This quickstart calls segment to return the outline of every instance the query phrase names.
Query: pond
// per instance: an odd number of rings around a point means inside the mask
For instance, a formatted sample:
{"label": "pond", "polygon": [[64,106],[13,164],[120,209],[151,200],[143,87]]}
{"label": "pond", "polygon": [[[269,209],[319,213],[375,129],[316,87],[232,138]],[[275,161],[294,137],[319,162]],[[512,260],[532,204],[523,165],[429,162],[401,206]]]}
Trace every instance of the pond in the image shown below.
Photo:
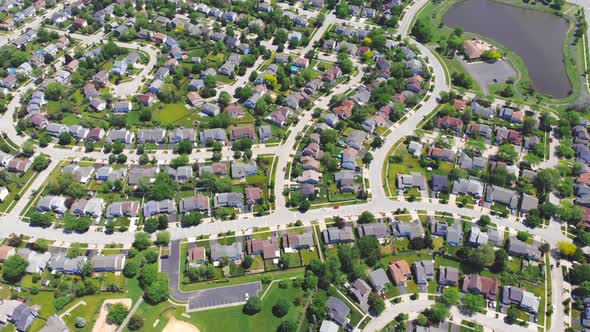
{"label": "pond", "polygon": [[571,84],[567,76],[563,59],[563,43],[569,27],[569,23],[566,19],[549,13],[502,4],[491,0],[466,0],[451,7],[443,17],[443,22],[450,27],[462,26],[465,31],[475,33],[495,40],[507,47],[523,59],[528,69],[529,74],[537,92],[559,98],[566,97],[571,90]]}

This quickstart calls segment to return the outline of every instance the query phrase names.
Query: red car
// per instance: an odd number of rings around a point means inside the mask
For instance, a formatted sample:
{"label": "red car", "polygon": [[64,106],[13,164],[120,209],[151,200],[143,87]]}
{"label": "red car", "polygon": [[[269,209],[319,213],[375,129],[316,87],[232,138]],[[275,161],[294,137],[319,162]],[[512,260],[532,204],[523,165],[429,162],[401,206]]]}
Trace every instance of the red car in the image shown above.
{"label": "red car", "polygon": [[333,209],[339,209],[339,206],[337,205],[333,207],[335,208]]}

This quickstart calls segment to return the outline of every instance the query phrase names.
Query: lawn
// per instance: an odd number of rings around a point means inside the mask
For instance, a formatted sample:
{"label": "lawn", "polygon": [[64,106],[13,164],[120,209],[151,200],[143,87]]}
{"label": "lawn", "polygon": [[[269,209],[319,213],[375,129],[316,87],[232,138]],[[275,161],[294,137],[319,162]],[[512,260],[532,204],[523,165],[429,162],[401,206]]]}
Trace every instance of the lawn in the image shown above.
{"label": "lawn", "polygon": [[178,103],[176,104],[167,104],[161,108],[156,109],[153,113],[153,119],[159,121],[164,125],[171,124],[187,116],[191,113],[186,107],[185,104]]}
{"label": "lawn", "polygon": [[[157,305],[150,305],[144,301],[140,305],[137,310],[135,314],[138,315],[144,319],[144,323],[143,327],[140,331],[152,331],[154,332],[161,331],[167,323],[170,318],[175,315],[182,310],[182,309],[173,305],[169,302],[163,302]],[[126,326],[124,331],[131,331]],[[156,320],[158,320],[158,324],[154,327]]]}
{"label": "lawn", "polygon": [[[278,326],[282,320],[291,319],[299,322],[303,317],[304,313],[303,306],[296,306],[293,302],[296,298],[303,295],[302,289],[294,288],[290,286],[286,289],[279,288],[277,283],[275,283],[264,298],[262,302],[262,308],[260,312],[252,316],[247,315],[242,313],[242,306],[237,306],[225,308],[192,313],[189,320],[182,316],[177,319],[185,320],[197,326],[201,332],[230,331],[276,331]],[[272,308],[277,301],[283,298],[287,299],[292,304],[288,314],[281,318],[275,317],[272,313]]]}
{"label": "lawn", "polygon": [[263,276],[272,276],[272,279],[276,280],[281,279],[287,279],[293,277],[303,277],[304,268],[297,268],[281,271],[262,273],[222,279],[199,282],[184,284],[186,283],[180,283],[181,290],[188,291],[235,285],[244,283],[255,282],[261,280]]}

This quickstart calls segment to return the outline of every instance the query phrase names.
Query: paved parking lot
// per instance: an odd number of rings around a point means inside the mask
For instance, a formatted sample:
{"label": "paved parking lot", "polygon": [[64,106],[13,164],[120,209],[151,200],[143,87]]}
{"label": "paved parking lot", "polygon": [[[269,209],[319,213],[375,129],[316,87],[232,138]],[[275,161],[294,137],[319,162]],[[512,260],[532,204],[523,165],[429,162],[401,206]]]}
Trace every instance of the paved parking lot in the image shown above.
{"label": "paved parking lot", "polygon": [[467,71],[481,87],[485,94],[488,92],[488,84],[501,83],[505,82],[508,78],[517,76],[516,74],[511,66],[504,60],[500,60],[493,63],[480,62],[472,63],[467,63],[458,57],[457,58]]}
{"label": "paved parking lot", "polygon": [[245,301],[246,292],[250,297],[258,295],[262,288],[259,280],[258,282],[208,289],[191,293],[192,296],[189,300],[189,306],[188,311],[194,311],[203,310],[212,307],[231,305],[233,305],[246,302]]}

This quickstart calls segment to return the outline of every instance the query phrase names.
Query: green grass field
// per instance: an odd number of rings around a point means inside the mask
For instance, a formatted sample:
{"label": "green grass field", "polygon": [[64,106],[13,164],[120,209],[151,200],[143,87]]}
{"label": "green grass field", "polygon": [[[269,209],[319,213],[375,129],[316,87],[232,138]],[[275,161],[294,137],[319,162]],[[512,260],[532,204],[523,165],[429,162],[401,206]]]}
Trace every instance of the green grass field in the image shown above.
{"label": "green grass field", "polygon": [[[230,331],[276,331],[281,321],[291,319],[299,322],[303,317],[304,313],[303,306],[297,306],[292,302],[299,296],[303,296],[301,289],[290,287],[281,290],[275,282],[262,302],[262,308],[260,312],[252,316],[247,315],[242,313],[242,306],[238,306],[192,313],[189,320],[182,316],[176,318],[195,324],[201,332]],[[292,304],[288,314],[281,318],[275,317],[272,312],[272,308],[277,301],[282,298],[287,298]]]}
{"label": "green grass field", "polygon": [[192,112],[186,108],[185,104],[181,103],[175,104],[168,104],[164,106],[164,107],[160,109],[156,109],[153,113],[153,119],[159,121],[164,125],[171,124],[189,115]]}

